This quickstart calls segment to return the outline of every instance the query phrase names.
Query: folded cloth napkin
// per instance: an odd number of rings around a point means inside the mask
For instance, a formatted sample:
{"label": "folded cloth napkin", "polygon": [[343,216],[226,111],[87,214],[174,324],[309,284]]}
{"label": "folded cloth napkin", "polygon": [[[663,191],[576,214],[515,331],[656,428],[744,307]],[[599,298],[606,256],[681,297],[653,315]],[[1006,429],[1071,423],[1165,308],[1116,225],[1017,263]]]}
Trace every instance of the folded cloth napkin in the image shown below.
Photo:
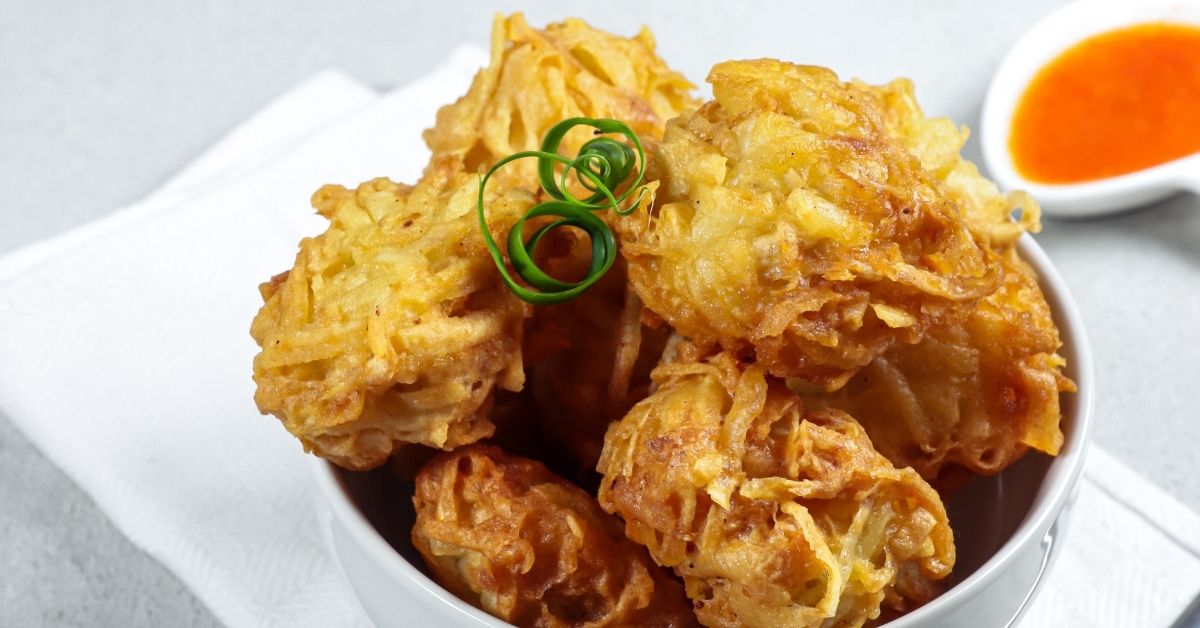
{"label": "folded cloth napkin", "polygon": [[1200,594],[1200,516],[1099,447],[1091,447],[1080,482],[1079,496],[1071,511],[1062,552],[1052,564],[1043,589],[1038,593],[1020,624],[1021,628],[1165,628],[1171,625],[1192,600]]}
{"label": "folded cloth napkin", "polygon": [[[85,490],[128,538],[172,570],[223,622],[231,626],[369,626],[321,536],[313,506],[309,472],[297,442],[253,406],[249,364],[256,349],[248,334],[249,322],[260,304],[255,283],[291,265],[299,238],[321,231],[324,222],[307,210],[309,194],[324,182],[351,184],[380,175],[413,182],[428,159],[418,133],[432,122],[436,107],[459,96],[486,55],[476,49],[462,49],[427,78],[379,99],[336,74],[317,77],[257,116],[151,198],[98,223],[0,259],[0,411]],[[1200,587],[1200,518],[1102,451],[1092,451],[1062,553],[1021,626],[1165,627]]]}
{"label": "folded cloth napkin", "polygon": [[256,350],[247,328],[260,303],[255,284],[290,266],[299,238],[322,231],[324,222],[310,208],[309,195],[325,182],[352,184],[381,175],[414,182],[428,159],[419,132],[433,123],[436,107],[462,95],[487,55],[477,48],[463,48],[424,79],[377,100],[342,77],[323,75],[294,92],[241,128],[159,193],[98,223],[0,259],[0,335],[0,411],[89,494],[122,532],[179,576],[222,622],[232,626],[357,626],[369,624],[322,539],[314,511],[309,469],[296,441],[253,407],[250,361]]}

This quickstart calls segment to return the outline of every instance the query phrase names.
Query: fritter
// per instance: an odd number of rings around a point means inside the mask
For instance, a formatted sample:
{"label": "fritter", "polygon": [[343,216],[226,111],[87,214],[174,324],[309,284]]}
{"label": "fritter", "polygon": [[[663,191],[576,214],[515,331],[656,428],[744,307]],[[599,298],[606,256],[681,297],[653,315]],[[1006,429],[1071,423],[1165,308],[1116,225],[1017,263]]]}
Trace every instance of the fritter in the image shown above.
{"label": "fritter", "polygon": [[903,609],[930,600],[956,560],[953,538],[944,507],[935,491],[912,469],[897,469],[873,449],[863,429],[849,416],[837,410],[805,411],[799,398],[757,365],[741,366],[726,352],[697,363],[684,359],[659,366],[652,375],[658,389],[609,430],[599,466],[603,479],[598,499],[605,510],[623,517],[628,537],[647,546],[655,561],[681,574],[700,621],[707,626],[860,626],[879,615],[881,604]]}
{"label": "fritter", "polygon": [[[574,19],[536,31],[518,14],[495,21],[492,64],[478,74],[467,96],[439,111],[437,125],[424,134],[434,154],[424,179],[414,188],[376,179],[352,191],[331,185],[314,194],[314,206],[332,222],[326,234],[303,241],[294,268],[261,287],[266,304],[253,323],[252,334],[263,350],[255,359],[256,400],[261,411],[277,415],[308,450],[348,468],[363,469],[380,465],[401,442],[447,449],[487,437],[494,429],[487,416],[494,389],[522,389],[522,320],[530,311],[503,287],[488,255],[473,212],[478,171],[513,152],[537,148],[544,131],[567,116],[618,117],[649,138],[660,136],[664,120],[690,104],[690,84],[655,56],[653,36],[646,29],[631,40],[604,33]],[[493,237],[501,241],[518,216],[533,203],[537,181],[530,163],[515,164],[489,186],[488,221]],[[580,141],[568,136],[563,149],[577,149]]]}
{"label": "fritter", "polygon": [[696,343],[714,344],[753,360],[778,377],[800,377],[832,389],[897,342],[914,343],[933,326],[964,316],[972,305],[998,288],[1001,270],[990,251],[967,230],[958,201],[907,147],[889,134],[885,103],[876,92],[859,84],[842,82],[828,69],[763,60],[720,63],[708,75],[716,99],[669,122],[661,146],[651,148],[650,171],[662,180],[653,217],[639,213],[614,221],[633,285],[646,306]]}
{"label": "fritter", "polygon": [[[665,122],[696,103],[689,93],[694,86],[656,55],[654,37],[646,27],[630,39],[592,28],[580,19],[568,19],[539,30],[530,27],[521,13],[505,17],[496,17],[492,34],[491,64],[477,75],[467,95],[439,111],[436,125],[424,133],[425,140],[435,155],[454,155],[462,158],[470,171],[490,168],[496,161],[516,152],[537,149],[548,129],[570,117],[613,118],[627,123],[644,142],[661,136]],[[501,176],[516,175],[521,181],[536,182],[535,165],[530,159],[506,167]],[[573,155],[591,135],[581,129],[568,135],[561,145],[562,154]]]}
{"label": "fritter", "polygon": [[1002,288],[975,307],[966,322],[934,328],[919,344],[895,347],[856,374],[844,388],[833,393],[818,393],[807,396],[809,404],[840,408],[859,418],[876,448],[897,466],[910,466],[942,488],[953,489],[974,474],[992,475],[1012,464],[1030,447],[1054,455],[1062,445],[1060,392],[1073,392],[1076,386],[1060,372],[1066,361],[1056,353],[1062,344],[1034,272],[1012,249],[1002,255],[1006,272]]}
{"label": "fritter", "polygon": [[[324,234],[303,240],[293,268],[260,287],[265,304],[252,323],[252,335],[262,349],[254,361],[255,399],[261,412],[275,414],[308,450],[349,469],[378,467],[401,442],[446,449],[476,441],[493,433],[487,416],[494,389],[520,390],[524,383],[521,343],[526,307],[501,282],[486,249],[474,208],[479,179],[450,157],[434,161],[415,188],[379,178],[351,190],[328,184],[313,195],[313,205],[331,224]],[[489,218],[494,237],[500,237],[533,202],[530,192],[489,185]]]}
{"label": "fritter", "polygon": [[1054,455],[1062,444],[1060,392],[1074,392],[1075,385],[1061,373],[1066,361],[1056,353],[1062,342],[1034,270],[1020,258],[1014,244],[1021,233],[1040,230],[1038,204],[1022,192],[1003,194],[959,153],[968,133],[944,119],[928,120],[917,105],[907,80],[876,89],[886,104],[889,131],[906,145],[958,200],[968,227],[997,254],[1005,273],[1001,287],[974,307],[967,318],[934,328],[917,345],[897,345],[863,369],[841,390],[828,394],[797,384],[811,405],[838,407],[859,418],[877,449],[898,466],[911,466],[940,488],[953,489],[974,474],[995,474],[1014,462],[1030,447]]}
{"label": "fritter", "polygon": [[508,456],[495,447],[472,445],[434,458],[418,474],[414,499],[417,515],[411,538],[437,580],[459,597],[505,621],[520,626],[628,626],[671,627],[696,625],[680,584],[650,559],[645,549],[624,538],[619,521],[603,512],[589,494],[549,472],[543,465],[532,460]]}

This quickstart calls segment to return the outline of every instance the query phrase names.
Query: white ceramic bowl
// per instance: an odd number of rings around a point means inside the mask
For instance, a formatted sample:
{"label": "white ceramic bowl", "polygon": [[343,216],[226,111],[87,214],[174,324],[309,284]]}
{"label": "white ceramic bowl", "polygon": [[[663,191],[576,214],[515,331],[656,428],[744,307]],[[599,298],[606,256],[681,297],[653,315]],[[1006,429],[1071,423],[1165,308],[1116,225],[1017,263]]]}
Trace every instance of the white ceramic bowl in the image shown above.
{"label": "white ceramic bowl", "polygon": [[1076,184],[1044,184],[1025,179],[1014,166],[1009,148],[1009,139],[1013,114],[1027,86],[1040,69],[1073,45],[1093,35],[1139,23],[1166,21],[1200,26],[1200,2],[1179,0],[1085,0],[1064,7],[1046,17],[1026,33],[1010,50],[991,82],[982,112],[980,136],[984,159],[992,176],[1003,189],[1024,189],[1035,197],[1047,213],[1065,216],[1082,216],[1108,213],[1153,202],[1184,190],[1200,192],[1200,153],[1129,174]]}
{"label": "white ceramic bowl", "polygon": [[[1092,358],[1078,313],[1064,283],[1040,247],[1027,235],[1019,243],[1021,254],[1037,271],[1062,334],[1068,374],[1079,385],[1079,393],[1063,396],[1064,447],[1057,458],[1031,453],[996,477],[977,480],[947,504],[956,536],[958,555],[953,587],[931,603],[887,625],[891,628],[959,628],[963,626],[1002,627],[1011,625],[1031,600],[1060,545],[1086,451],[1092,406]],[[318,489],[317,501],[328,539],[348,579],[367,613],[380,628],[423,626],[508,626],[462,601],[435,583],[422,571],[420,559],[408,540],[413,508],[402,486],[387,472],[347,473],[313,457],[312,466]]]}

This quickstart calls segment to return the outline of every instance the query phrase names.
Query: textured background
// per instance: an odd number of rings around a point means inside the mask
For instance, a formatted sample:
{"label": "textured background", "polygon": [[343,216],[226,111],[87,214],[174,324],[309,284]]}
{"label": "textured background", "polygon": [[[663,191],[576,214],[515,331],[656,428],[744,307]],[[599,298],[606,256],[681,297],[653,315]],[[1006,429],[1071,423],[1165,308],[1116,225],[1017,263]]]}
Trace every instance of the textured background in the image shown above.
{"label": "textured background", "polygon": [[[8,199],[0,208],[0,254],[96,218],[143,196],[241,120],[281,92],[324,67],[341,68],[371,85],[384,90],[415,78],[464,40],[486,45],[492,11],[519,7],[513,2],[339,3],[216,0],[188,3],[113,1],[102,3],[0,0],[0,185]],[[1200,438],[1193,392],[1200,365],[1200,206],[1195,197],[1179,197],[1149,210],[1088,222],[1049,222],[1040,238],[1079,300],[1098,361],[1097,442],[1195,508],[1200,508],[1200,478],[1193,473],[1193,444]],[[654,28],[664,58],[699,83],[713,62],[734,57],[770,56],[832,66],[842,74],[880,82],[895,76],[913,77],[926,110],[976,127],[984,91],[998,61],[1023,30],[1060,3],[1035,0],[986,3],[972,1],[731,3],[707,8],[695,2],[538,3],[526,9],[533,24],[576,14],[602,27],[631,35],[643,22]],[[124,539],[79,491],[0,416],[0,626],[211,626],[216,621],[172,575]]]}

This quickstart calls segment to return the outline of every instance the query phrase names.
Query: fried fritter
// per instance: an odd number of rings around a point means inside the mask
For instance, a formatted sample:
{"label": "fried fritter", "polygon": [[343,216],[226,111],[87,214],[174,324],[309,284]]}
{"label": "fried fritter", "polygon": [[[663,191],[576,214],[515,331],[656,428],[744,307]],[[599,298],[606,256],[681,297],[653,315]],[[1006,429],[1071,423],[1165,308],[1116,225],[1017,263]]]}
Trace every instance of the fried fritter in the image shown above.
{"label": "fried fritter", "polygon": [[[494,387],[517,391],[522,388],[521,320],[529,310],[504,289],[482,242],[473,213],[475,173],[514,151],[536,149],[548,128],[571,115],[606,116],[622,119],[648,138],[660,137],[665,118],[692,104],[689,84],[654,54],[654,39],[646,29],[633,38],[616,37],[573,19],[535,31],[518,14],[495,22],[491,65],[479,73],[467,95],[439,111],[438,124],[424,135],[434,154],[425,178],[414,190],[380,180],[360,186],[357,193],[327,185],[313,197],[319,211],[333,222],[328,233],[304,242],[294,268],[261,288],[266,305],[253,324],[252,335],[263,349],[254,364],[259,410],[277,415],[308,449],[350,469],[378,466],[400,442],[413,442],[447,449],[491,435],[487,412]],[[500,241],[519,214],[533,204],[536,179],[531,161],[507,169],[493,181],[500,203],[487,202],[488,227]],[[582,138],[567,137],[563,149],[577,149]]]}
{"label": "fried fritter", "polygon": [[897,346],[865,367],[840,391],[805,395],[810,404],[840,408],[858,417],[878,450],[897,466],[910,466],[942,488],[953,489],[969,477],[962,470],[985,475],[995,474],[1017,460],[1029,447],[1055,455],[1063,442],[1059,393],[1075,391],[1074,384],[1060,373],[1066,361],[1056,353],[1061,343],[1048,305],[1036,282],[1036,274],[1012,249],[1003,254],[1006,273],[1002,288],[979,304],[965,322],[935,328],[917,345]]}
{"label": "fried fritter", "polygon": [[[252,335],[263,349],[255,361],[256,400],[261,411],[277,415],[306,448],[347,468],[364,469],[379,465],[398,444],[408,442],[449,449],[492,434],[487,415],[494,389],[518,390],[523,386],[522,321],[529,309],[502,287],[472,214],[477,171],[513,152],[537,148],[545,131],[565,117],[580,116],[621,118],[648,138],[660,137],[664,120],[693,103],[687,92],[692,86],[655,56],[653,37],[646,29],[632,39],[612,36],[574,19],[536,31],[518,14],[495,21],[492,64],[478,74],[468,94],[439,112],[437,125],[424,135],[434,154],[425,178],[414,189],[377,179],[353,192],[329,185],[314,194],[314,205],[333,223],[325,234],[303,242],[294,268],[261,287],[266,304],[252,325]],[[516,218],[534,202],[537,182],[532,162],[515,164],[489,185],[488,220],[493,236],[501,241]],[[562,148],[576,150],[583,137],[568,136]]]}
{"label": "fried fritter", "polygon": [[997,288],[1001,268],[965,226],[957,201],[905,146],[888,134],[882,99],[865,86],[842,82],[829,70],[768,60],[720,63],[709,74],[716,100],[669,122],[662,144],[649,157],[652,172],[662,178],[653,219],[639,213],[614,221],[633,285],[646,305],[687,337],[753,358],[775,376],[804,378],[833,389],[896,342],[916,342],[929,328],[958,316]]}
{"label": "fried fritter", "polygon": [[603,512],[589,494],[549,472],[540,462],[508,456],[495,447],[472,445],[435,458],[419,472],[414,502],[418,518],[412,532],[413,542],[440,583],[461,598],[516,626],[630,626],[671,627],[696,625],[680,583],[651,561],[645,550],[624,537],[619,521]]}
{"label": "fried fritter", "polygon": [[[520,347],[526,306],[503,286],[486,250],[474,209],[478,177],[464,172],[456,159],[435,159],[415,188],[379,178],[351,190],[330,184],[313,195],[313,206],[331,222],[325,234],[303,240],[292,270],[261,286],[265,304],[252,323],[252,335],[262,349],[254,361],[255,399],[261,412],[275,414],[309,451],[350,469],[368,469],[380,465],[401,442],[447,449],[475,441],[493,433],[487,414],[494,389],[521,390],[524,378]],[[534,200],[530,193],[497,185],[489,188],[489,226],[498,239]]]}
{"label": "fried fritter", "polygon": [[864,431],[851,417],[837,410],[805,411],[799,398],[757,365],[742,367],[726,352],[702,362],[682,361],[660,365],[652,375],[659,388],[608,431],[599,467],[603,477],[599,498],[602,508],[625,519],[627,536],[647,546],[655,560],[681,574],[700,621],[707,626],[858,626],[879,615],[881,603],[898,608],[923,603],[937,594],[935,581],[946,576],[954,564],[955,550],[946,512],[937,494],[912,469],[897,469],[872,448]]}
{"label": "fried fritter", "polygon": [[[1033,269],[1019,257],[1014,243],[1023,232],[1040,230],[1038,204],[1022,192],[1003,194],[959,154],[968,134],[945,119],[927,119],[917,105],[907,80],[874,89],[885,102],[889,132],[921,159],[923,166],[957,198],[968,227],[999,256],[1005,277],[999,289],[976,305],[966,319],[934,327],[918,345],[897,345],[862,370],[841,390],[828,394],[798,384],[810,405],[838,407],[859,418],[877,449],[898,466],[911,466],[940,488],[953,489],[974,474],[995,474],[1017,460],[1029,447],[1055,455],[1062,444],[1060,392],[1075,391],[1074,384],[1061,373],[1065,360],[1056,353],[1062,342]],[[1020,219],[1012,219],[1013,210],[1020,210]]]}
{"label": "fried fritter", "polygon": [[[548,129],[570,117],[613,118],[624,121],[644,140],[661,137],[665,121],[696,104],[689,93],[694,86],[656,55],[653,35],[645,27],[633,38],[625,38],[592,28],[580,19],[568,19],[539,30],[530,27],[521,13],[497,18],[493,25],[491,64],[477,75],[466,96],[439,111],[436,125],[424,133],[425,140],[435,155],[459,155],[470,171],[490,168],[496,161],[513,153],[538,148]],[[515,176],[524,182],[536,182],[535,163],[525,159],[506,168],[497,176]],[[575,155],[583,142],[593,137],[585,131],[569,133],[559,148],[564,155]]]}

